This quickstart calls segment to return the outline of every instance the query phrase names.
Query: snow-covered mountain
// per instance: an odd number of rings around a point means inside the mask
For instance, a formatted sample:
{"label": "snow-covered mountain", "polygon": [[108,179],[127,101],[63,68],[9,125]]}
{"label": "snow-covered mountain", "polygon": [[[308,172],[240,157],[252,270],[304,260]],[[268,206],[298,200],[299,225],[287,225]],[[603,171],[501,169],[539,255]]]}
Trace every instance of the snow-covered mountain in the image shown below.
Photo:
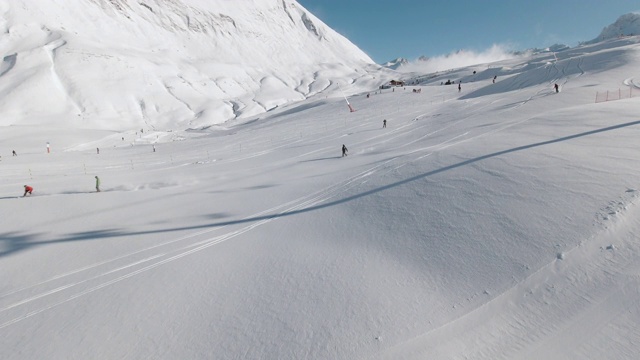
{"label": "snow-covered mountain", "polygon": [[640,35],[640,13],[629,13],[619,17],[614,23],[604,28],[598,37],[590,41],[586,42],[586,44],[590,44],[605,40],[618,38],[622,36],[627,36]]}
{"label": "snow-covered mountain", "polygon": [[408,59],[400,57],[382,64],[384,67],[395,70],[404,65],[408,63],[409,61]]}
{"label": "snow-covered mountain", "polygon": [[[495,45],[491,48],[479,53],[463,49],[443,55],[430,58],[422,56],[416,60],[398,59],[384,64],[385,67],[404,73],[410,73],[446,71],[450,69],[502,60],[539,53],[564,51],[570,49],[569,45],[561,44],[554,44],[544,48],[533,48],[521,50],[515,50],[508,49]],[[592,44],[606,40],[619,38],[622,36],[630,36],[640,34],[640,13],[629,13],[619,17],[617,21],[610,25],[605,27],[599,36],[592,40],[580,43],[585,45]]]}
{"label": "snow-covered mountain", "polygon": [[[294,0],[248,0],[238,1],[216,0],[53,0],[42,2],[27,0],[0,0],[1,23],[0,50],[4,57],[0,67],[0,125],[46,123],[62,126],[115,129],[127,129],[145,127],[165,129],[201,127],[240,117],[249,117],[293,101],[299,101],[340,84],[344,92],[356,92],[380,82],[378,68],[368,56],[349,41],[328,27]],[[66,120],[62,123],[58,120],[62,114]]]}

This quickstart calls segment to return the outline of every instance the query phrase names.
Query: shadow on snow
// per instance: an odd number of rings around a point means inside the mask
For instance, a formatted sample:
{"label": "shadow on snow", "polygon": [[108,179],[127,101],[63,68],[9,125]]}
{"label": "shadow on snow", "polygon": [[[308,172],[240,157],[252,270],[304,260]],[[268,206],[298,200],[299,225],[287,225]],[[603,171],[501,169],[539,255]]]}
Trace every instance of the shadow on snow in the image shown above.
{"label": "shadow on snow", "polygon": [[[495,152],[463,161],[373,189],[340,199],[302,209],[273,214],[219,222],[203,225],[144,231],[138,231],[104,230],[76,233],[64,238],[40,241],[35,239],[41,234],[24,234],[10,233],[0,234],[0,256],[4,256],[38,246],[76,241],[91,240],[114,237],[144,235],[158,233],[201,229],[241,224],[273,219],[305,213],[338,205],[409,183],[421,179],[498,156],[561,142],[636,125],[640,125],[640,120],[584,132],[559,138],[516,147],[509,149]],[[220,214],[213,214],[211,218],[216,219]]]}

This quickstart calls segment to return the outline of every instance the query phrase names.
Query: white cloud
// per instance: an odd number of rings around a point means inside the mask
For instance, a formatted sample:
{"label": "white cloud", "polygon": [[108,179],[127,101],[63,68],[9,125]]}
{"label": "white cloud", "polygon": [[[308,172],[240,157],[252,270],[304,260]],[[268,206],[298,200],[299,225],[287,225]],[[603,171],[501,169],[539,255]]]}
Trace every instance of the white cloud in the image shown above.
{"label": "white cloud", "polygon": [[397,70],[404,72],[421,72],[428,73],[463,67],[476,64],[487,63],[519,57],[508,50],[507,46],[498,44],[494,44],[490,48],[480,52],[469,50],[460,50],[454,53],[433,57],[426,59],[420,59],[412,61]]}

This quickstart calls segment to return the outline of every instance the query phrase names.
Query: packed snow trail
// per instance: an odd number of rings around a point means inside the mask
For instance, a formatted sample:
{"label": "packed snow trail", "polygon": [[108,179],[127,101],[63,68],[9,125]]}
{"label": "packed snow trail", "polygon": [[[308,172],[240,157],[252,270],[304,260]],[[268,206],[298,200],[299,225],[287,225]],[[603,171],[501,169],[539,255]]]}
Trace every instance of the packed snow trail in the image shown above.
{"label": "packed snow trail", "polygon": [[[28,290],[38,289],[44,285],[56,287],[37,294],[0,307],[0,314],[7,311],[81,285],[90,287],[67,297],[64,301],[56,301],[20,316],[0,324],[1,329],[85,295],[136,275],[231,239],[255,228],[284,216],[292,215],[312,208],[329,200],[339,195],[353,186],[357,186],[363,179],[375,173],[377,169],[396,159],[392,159],[366,170],[350,178],[339,184],[320,190],[313,194],[282,204],[240,220],[232,221],[218,225],[206,225],[212,228],[159,244],[108,260],[58,275],[39,283],[18,289],[0,295],[0,300]],[[96,275],[89,274],[90,277],[60,285],[49,284],[56,281],[117,262],[135,256],[140,256],[144,258],[123,265],[115,264],[115,268],[104,270]],[[209,239],[198,240],[200,236],[234,225],[244,223],[251,224]],[[105,282],[104,278],[123,271],[127,272]],[[137,269],[129,269],[149,262],[152,263]],[[158,250],[163,252],[150,255],[146,253]],[[182,244],[186,240],[195,241],[187,245]],[[99,285],[90,284],[93,280],[98,280]],[[177,249],[165,247],[179,245]]]}

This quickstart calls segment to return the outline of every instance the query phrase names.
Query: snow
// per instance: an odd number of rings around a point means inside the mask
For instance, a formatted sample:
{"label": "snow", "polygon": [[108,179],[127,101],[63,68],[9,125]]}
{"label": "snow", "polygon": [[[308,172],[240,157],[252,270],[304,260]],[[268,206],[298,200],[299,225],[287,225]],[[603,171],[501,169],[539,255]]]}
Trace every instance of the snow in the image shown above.
{"label": "snow", "polygon": [[621,16],[612,24],[603,29],[598,37],[586,43],[594,43],[605,40],[614,39],[626,36],[634,36],[640,34],[640,13],[636,12],[637,13],[629,13]]}
{"label": "snow", "polygon": [[[0,127],[0,274],[0,358],[7,359],[304,359],[634,359],[640,350],[640,246],[636,236],[640,231],[639,150],[640,121],[638,117],[640,40],[637,36],[462,68],[424,77],[420,85],[377,90],[386,73],[355,82],[340,65],[325,63],[303,83],[282,75],[256,77],[251,66],[207,64],[181,59],[185,69],[207,68],[236,80],[215,82],[226,93],[251,94],[247,104],[237,97],[217,100],[246,115],[223,122],[206,120],[209,112],[185,121],[178,98],[198,112],[189,97],[193,89],[176,78],[161,84],[166,91],[149,97],[134,80],[105,81],[86,88],[65,80],[65,92],[54,92],[52,73],[28,67],[5,57],[3,74],[42,85],[53,97],[30,97],[16,85],[3,88],[5,116],[20,120]],[[77,81],[116,63],[95,59],[80,67],[71,55],[59,67],[74,70]],[[622,87],[633,92],[632,98],[595,103],[595,92]],[[62,94],[74,94],[81,116],[69,118],[75,103],[52,101]],[[146,69],[152,83],[172,71],[170,66]],[[356,112],[350,112],[341,93],[326,88],[340,84]],[[462,79],[462,91],[440,82]],[[34,195],[21,197],[25,183],[34,187]],[[127,55],[105,47],[104,56]],[[342,143],[350,149],[347,158],[339,156]],[[95,175],[100,176],[102,192],[95,192]],[[128,65],[147,58],[128,55]],[[146,94],[141,99],[116,94]],[[116,0],[96,4],[130,4]]]}
{"label": "snow", "polygon": [[328,27],[295,1],[247,0],[232,2],[225,0],[138,1],[126,0],[57,0],[42,4],[27,0],[0,0],[0,10],[6,15],[0,26],[4,34],[0,43],[2,54],[0,93],[1,126],[41,123],[41,118],[53,115],[54,126],[125,130],[145,126],[162,130],[180,130],[206,127],[238,118],[245,119],[279,106],[308,98],[323,90],[327,96],[336,91],[335,81],[340,82],[347,94],[356,93],[392,75],[377,65],[363,52],[345,38]]}

